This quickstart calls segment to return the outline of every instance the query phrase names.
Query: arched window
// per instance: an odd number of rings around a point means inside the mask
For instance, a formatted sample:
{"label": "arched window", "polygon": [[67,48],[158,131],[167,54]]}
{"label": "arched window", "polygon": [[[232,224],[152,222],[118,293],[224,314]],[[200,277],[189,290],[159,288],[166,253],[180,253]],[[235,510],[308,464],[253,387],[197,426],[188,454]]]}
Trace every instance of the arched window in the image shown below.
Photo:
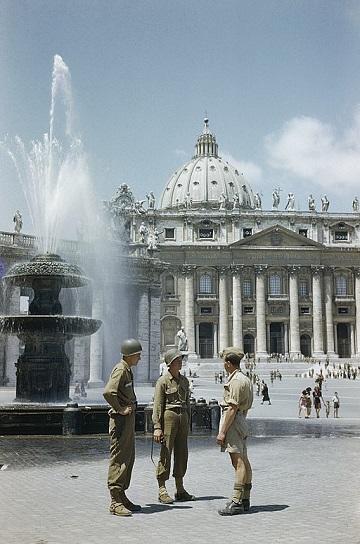
{"label": "arched window", "polygon": [[309,294],[309,283],[307,279],[300,279],[299,282],[299,296],[308,296]]}
{"label": "arched window", "polygon": [[175,295],[175,284],[174,277],[170,274],[165,277],[165,286],[164,284],[165,290],[165,295],[168,296]]}
{"label": "arched window", "polygon": [[277,295],[281,294],[281,279],[279,274],[274,274],[270,276],[269,284],[270,294],[273,295]]}
{"label": "arched window", "polygon": [[242,283],[242,289],[244,298],[245,297],[251,297],[252,293],[252,281],[249,279],[244,279]]}
{"label": "arched window", "polygon": [[199,292],[202,293],[207,294],[211,294],[212,292],[212,279],[209,273],[204,273],[204,274],[200,276],[199,285]]}
{"label": "arched window", "polygon": [[336,277],[336,284],[335,289],[336,291],[336,295],[340,296],[344,296],[347,295],[347,279],[345,275],[341,275]]}

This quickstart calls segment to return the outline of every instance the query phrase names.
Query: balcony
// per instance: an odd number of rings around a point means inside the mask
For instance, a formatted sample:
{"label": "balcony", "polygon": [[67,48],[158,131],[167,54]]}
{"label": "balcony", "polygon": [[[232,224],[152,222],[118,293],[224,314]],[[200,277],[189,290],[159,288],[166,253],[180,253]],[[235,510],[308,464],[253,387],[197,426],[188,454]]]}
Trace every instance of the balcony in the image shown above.
{"label": "balcony", "polygon": [[334,297],[335,302],[343,303],[352,302],[355,300],[354,297],[354,295],[346,294],[348,295],[343,295],[335,294],[335,299]]}
{"label": "balcony", "polygon": [[215,293],[198,293],[196,297],[197,301],[206,301],[217,300],[217,294]]}
{"label": "balcony", "polygon": [[283,294],[269,294],[268,296],[268,300],[269,302],[278,301],[288,301],[289,299],[289,295],[285,293]]}

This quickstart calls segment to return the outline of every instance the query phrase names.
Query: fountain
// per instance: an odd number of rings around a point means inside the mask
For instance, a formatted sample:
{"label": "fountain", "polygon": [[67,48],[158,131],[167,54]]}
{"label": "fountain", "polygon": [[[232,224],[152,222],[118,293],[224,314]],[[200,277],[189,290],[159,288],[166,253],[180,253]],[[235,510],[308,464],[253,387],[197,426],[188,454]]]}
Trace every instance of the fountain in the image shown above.
{"label": "fountain", "polygon": [[[68,68],[60,56],[55,55],[53,70],[49,133],[44,136],[43,141],[33,141],[29,152],[17,136],[13,145],[3,144],[15,167],[26,198],[40,253],[29,262],[15,264],[6,272],[5,281],[9,287],[32,288],[34,295],[29,307],[29,315],[0,316],[0,333],[17,335],[25,347],[16,364],[16,401],[44,403],[65,402],[69,400],[70,377],[71,373],[70,362],[65,350],[65,344],[70,338],[94,334],[101,325],[101,321],[87,317],[64,316],[59,298],[61,288],[77,288],[90,283],[78,265],[66,263],[57,253],[57,245],[62,226],[66,225],[75,205],[78,216],[80,202],[86,208],[90,191],[87,182],[87,169],[80,138],[73,133],[70,75]],[[65,106],[65,127],[63,144],[55,138],[55,112],[58,95]]]}

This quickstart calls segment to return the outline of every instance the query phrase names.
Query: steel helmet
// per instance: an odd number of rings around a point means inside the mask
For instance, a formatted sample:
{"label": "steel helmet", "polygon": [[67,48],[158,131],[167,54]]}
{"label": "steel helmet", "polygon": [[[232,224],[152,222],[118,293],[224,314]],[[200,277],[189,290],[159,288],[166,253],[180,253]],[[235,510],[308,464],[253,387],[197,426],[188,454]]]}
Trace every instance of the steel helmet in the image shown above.
{"label": "steel helmet", "polygon": [[170,367],[171,363],[176,359],[180,357],[181,358],[182,358],[182,354],[178,349],[174,348],[170,349],[164,354],[164,360],[168,367]]}
{"label": "steel helmet", "polygon": [[121,345],[121,353],[126,356],[129,356],[137,354],[141,352],[142,351],[142,347],[139,341],[136,339],[130,338],[132,339],[125,339]]}

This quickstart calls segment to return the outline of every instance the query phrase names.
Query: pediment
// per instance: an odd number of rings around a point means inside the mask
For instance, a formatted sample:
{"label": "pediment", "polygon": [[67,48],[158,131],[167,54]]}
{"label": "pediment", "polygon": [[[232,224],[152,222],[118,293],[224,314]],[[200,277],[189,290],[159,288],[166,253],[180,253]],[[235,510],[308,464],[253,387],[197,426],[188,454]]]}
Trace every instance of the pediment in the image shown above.
{"label": "pediment", "polygon": [[310,239],[304,236],[294,232],[280,225],[275,225],[231,244],[232,248],[248,246],[255,247],[289,248],[295,247],[298,248],[302,247],[306,248],[324,248],[323,244]]}

